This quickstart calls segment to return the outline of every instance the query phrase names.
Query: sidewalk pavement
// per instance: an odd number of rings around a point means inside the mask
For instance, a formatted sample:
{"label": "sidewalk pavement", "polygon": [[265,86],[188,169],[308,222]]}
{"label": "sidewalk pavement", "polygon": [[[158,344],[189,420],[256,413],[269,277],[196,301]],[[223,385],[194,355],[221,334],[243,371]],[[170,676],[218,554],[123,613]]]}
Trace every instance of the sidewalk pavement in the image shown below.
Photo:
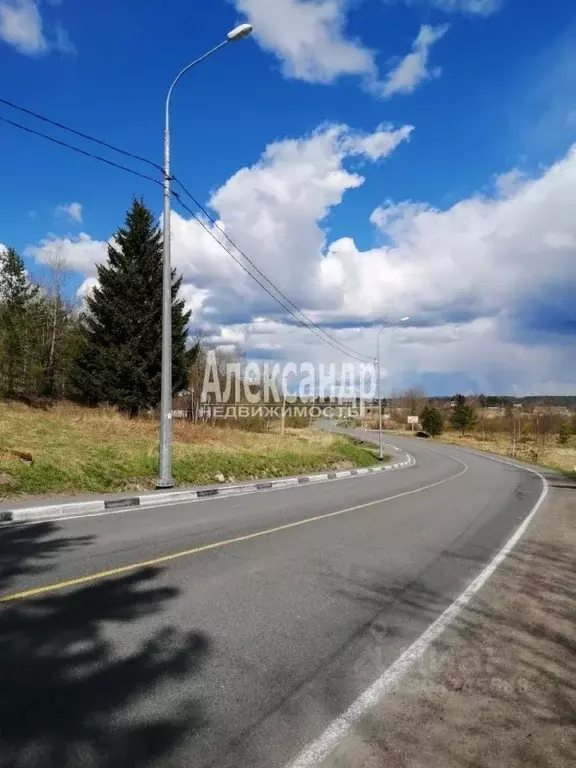
{"label": "sidewalk pavement", "polygon": [[332,755],[322,763],[322,768],[562,768],[576,765],[576,479],[549,474],[550,495],[516,549],[506,559],[485,586],[416,665],[379,704],[372,714],[359,723]]}

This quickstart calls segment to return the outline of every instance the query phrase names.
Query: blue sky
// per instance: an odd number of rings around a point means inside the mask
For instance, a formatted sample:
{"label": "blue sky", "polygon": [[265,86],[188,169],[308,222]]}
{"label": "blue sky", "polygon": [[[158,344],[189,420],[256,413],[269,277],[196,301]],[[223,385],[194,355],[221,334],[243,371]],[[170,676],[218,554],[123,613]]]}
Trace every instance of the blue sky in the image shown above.
{"label": "blue sky", "polygon": [[[419,383],[440,394],[459,389],[576,392],[574,355],[576,231],[564,204],[575,178],[570,150],[576,131],[576,8],[571,0],[388,0],[213,0],[198,11],[190,1],[0,0],[0,96],[161,162],[163,101],[168,84],[183,65],[222,39],[237,22],[250,20],[256,36],[222,50],[179,83],[172,114],[174,170],[202,202],[209,203],[226,229],[260,267],[294,301],[363,355],[373,355],[375,325],[408,314],[412,321],[392,335],[385,373],[389,389]],[[30,271],[39,271],[49,252],[59,248],[76,272],[71,287],[89,289],[95,265],[135,193],[141,195],[160,214],[160,188],[0,124],[4,189],[0,241],[24,251]],[[183,271],[194,327],[226,345],[239,344],[253,356],[329,360],[336,354],[296,328],[234,270],[182,210],[173,221],[175,262]],[[0,115],[43,130],[45,126],[1,106]]]}

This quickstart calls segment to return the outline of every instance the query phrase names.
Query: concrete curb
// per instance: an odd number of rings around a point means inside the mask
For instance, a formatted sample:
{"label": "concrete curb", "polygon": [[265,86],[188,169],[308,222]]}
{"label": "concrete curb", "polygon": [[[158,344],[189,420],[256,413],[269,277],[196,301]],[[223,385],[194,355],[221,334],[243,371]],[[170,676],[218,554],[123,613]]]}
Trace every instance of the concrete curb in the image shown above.
{"label": "concrete curb", "polygon": [[196,490],[192,489],[179,491],[162,492],[133,497],[104,500],[98,500],[37,506],[12,510],[0,510],[0,523],[17,523],[56,520],[82,515],[98,514],[109,510],[143,508],[171,503],[203,501],[209,498],[219,498],[262,491],[292,487],[315,482],[323,482],[390,471],[412,466],[417,462],[407,453],[407,460],[398,463],[348,470],[330,472],[271,480],[262,480],[249,484],[232,486],[223,485],[218,487]]}

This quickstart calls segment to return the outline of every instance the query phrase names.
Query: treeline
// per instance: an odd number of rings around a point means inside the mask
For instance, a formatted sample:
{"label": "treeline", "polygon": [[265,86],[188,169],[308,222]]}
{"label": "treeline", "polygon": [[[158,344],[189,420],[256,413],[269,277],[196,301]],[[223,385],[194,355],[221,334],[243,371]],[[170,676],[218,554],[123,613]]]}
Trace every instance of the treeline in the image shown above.
{"label": "treeline", "polygon": [[[20,399],[69,398],[91,405],[110,404],[133,416],[157,407],[160,397],[161,365],[162,271],[162,238],[152,213],[141,200],[135,199],[125,218],[125,225],[117,230],[108,247],[107,261],[97,266],[98,285],[80,306],[70,298],[70,275],[67,266],[57,252],[47,263],[41,280],[34,282],[28,274],[21,256],[11,247],[0,254],[0,396]],[[172,311],[173,389],[175,393],[187,388],[190,368],[198,352],[197,344],[187,348],[189,314],[178,294],[182,279],[173,272]]]}
{"label": "treeline", "polygon": [[[576,412],[566,413],[553,406],[540,406],[534,407],[534,403],[521,404],[511,398],[507,399],[496,414],[487,410],[490,406],[484,405],[478,396],[470,397],[458,394],[448,398],[427,398],[422,390],[411,390],[387,402],[382,409],[387,411],[386,428],[407,428],[406,414],[418,416],[420,427],[431,436],[436,437],[449,430],[473,436],[480,441],[489,441],[498,436],[507,435],[510,440],[510,455],[515,456],[521,447],[528,458],[537,462],[552,440],[559,446],[568,446],[576,434]],[[378,426],[374,420],[370,426]]]}
{"label": "treeline", "polygon": [[[0,255],[0,397],[29,401],[68,399],[91,406],[112,405],[131,416],[150,413],[158,407],[161,389],[162,239],[152,213],[141,200],[134,200],[123,224],[110,241],[105,262],[96,266],[98,284],[82,303],[71,298],[73,276],[60,254],[54,253],[42,269],[43,279],[34,281],[27,272],[21,256],[11,247]],[[200,335],[190,340],[188,333],[189,313],[179,295],[182,278],[173,271],[172,298],[172,365],[174,410],[195,421],[216,422],[218,417],[210,413],[211,400],[204,404],[201,399],[209,350]],[[230,381],[229,364],[233,363],[241,376],[243,361],[224,352],[214,351],[221,391],[235,383]],[[265,431],[279,419],[272,417],[253,416],[226,420],[228,425],[253,431]],[[285,419],[285,426],[298,427],[308,425],[311,418],[291,416]]]}
{"label": "treeline", "polygon": [[3,396],[33,399],[41,397],[54,398],[69,396],[76,392],[74,381],[75,362],[82,343],[82,328],[80,318],[75,306],[65,297],[64,292],[67,275],[65,267],[56,254],[46,266],[44,279],[41,284],[34,284],[29,278],[20,255],[11,247],[0,254],[0,392]]}
{"label": "treeline", "polygon": [[[576,409],[576,395],[557,396],[539,395],[534,395],[518,397],[495,395],[488,395],[480,394],[469,396],[482,408],[500,408],[504,409],[515,404],[519,404],[527,406],[562,407],[570,409]],[[447,397],[435,397],[431,399],[439,403],[449,403],[455,400],[455,396],[449,396]]]}

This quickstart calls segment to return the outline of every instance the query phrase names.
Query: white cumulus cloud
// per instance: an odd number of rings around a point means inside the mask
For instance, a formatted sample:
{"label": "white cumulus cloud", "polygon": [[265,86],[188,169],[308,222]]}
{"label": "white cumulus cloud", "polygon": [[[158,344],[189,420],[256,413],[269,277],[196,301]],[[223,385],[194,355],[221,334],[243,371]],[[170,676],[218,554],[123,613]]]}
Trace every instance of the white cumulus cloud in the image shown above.
{"label": "white cumulus cloud", "polygon": [[[425,375],[440,380],[462,374],[472,390],[501,391],[515,383],[519,392],[567,392],[576,390],[576,317],[573,304],[576,293],[576,225],[571,202],[576,194],[576,146],[554,165],[531,176],[514,171],[499,176],[492,194],[473,195],[444,210],[423,202],[386,200],[367,214],[381,243],[363,250],[352,236],[331,238],[329,225],[345,195],[353,195],[368,173],[379,173],[386,188],[386,164],[373,168],[368,164],[410,137],[410,127],[391,128],[383,126],[367,136],[340,125],[326,125],[306,137],[273,142],[254,165],[239,169],[209,200],[221,227],[289,298],[339,340],[368,356],[374,356],[376,324],[408,316],[407,326],[385,334],[384,366],[390,374],[390,386],[404,386]],[[345,359],[296,322],[264,292],[196,222],[172,213],[174,265],[184,274],[183,294],[193,312],[193,325],[215,341],[237,339],[252,354],[276,355],[281,359],[324,361]],[[106,242],[93,241],[85,234],[75,239],[49,238],[27,252],[42,260],[47,249],[61,246],[68,261],[87,278],[95,277],[94,263],[106,258]],[[224,243],[223,235],[206,221],[207,228]],[[359,151],[364,162],[359,173]]]}
{"label": "white cumulus cloud", "polygon": [[359,135],[353,135],[348,142],[351,151],[361,155],[365,155],[370,160],[375,161],[386,157],[392,153],[401,142],[407,140],[410,136],[413,130],[413,126],[405,125],[398,129],[389,124],[382,124],[374,133],[363,136]]}
{"label": "white cumulus cloud", "polygon": [[47,36],[37,0],[0,0],[0,40],[15,48],[18,52],[29,55],[37,55],[52,50],[68,53],[74,52],[74,47],[70,40],[66,31],[58,21],[55,25],[53,37]]}
{"label": "white cumulus cloud", "polygon": [[429,63],[431,46],[442,38],[448,30],[448,25],[435,26],[423,25],[412,46],[412,51],[403,58],[387,75],[383,83],[375,82],[372,87],[374,91],[386,97],[399,93],[407,94],[411,93],[424,81],[439,76],[442,70],[438,67],[430,69]]}
{"label": "white cumulus cloud", "polygon": [[107,242],[94,240],[87,233],[81,233],[75,238],[66,237],[62,238],[50,235],[35,245],[26,247],[26,255],[34,257],[38,262],[43,263],[49,262],[56,255],[73,270],[83,275],[93,277],[96,273],[96,264],[105,261],[107,256]]}
{"label": "white cumulus cloud", "polygon": [[[387,244],[361,251],[351,236],[330,241],[325,220],[345,196],[363,183],[363,177],[346,169],[346,162],[363,139],[340,127],[330,126],[310,137],[271,144],[257,164],[239,171],[212,196],[211,205],[218,213],[221,225],[279,287],[317,322],[325,323],[336,337],[366,355],[373,354],[374,339],[366,325],[409,315],[413,326],[395,331],[395,345],[389,359],[391,371],[426,371],[434,375],[464,370],[476,388],[491,391],[515,382],[521,391],[570,391],[569,383],[576,375],[574,296],[576,292],[576,225],[569,202],[576,192],[576,149],[532,179],[514,171],[501,177],[494,196],[474,195],[443,211],[419,201],[385,202],[371,214],[371,222],[379,228]],[[262,293],[223,252],[219,253],[191,221],[174,214],[177,233],[173,247],[180,266],[204,292],[195,307],[196,321],[240,330],[254,327],[254,318],[265,317],[255,349],[280,344],[287,358],[323,360],[335,355],[308,331],[296,327],[291,318]]]}
{"label": "white cumulus cloud", "polygon": [[0,5],[0,39],[12,46],[22,53],[29,54],[35,54],[43,52],[49,47],[44,35],[42,21],[38,8],[34,0],[1,0]]}
{"label": "white cumulus cloud", "polygon": [[377,97],[387,97],[395,93],[410,93],[422,82],[440,73],[439,68],[429,71],[428,64],[430,46],[444,34],[446,27],[423,26],[414,44],[413,49],[383,81],[378,71],[375,52],[364,45],[360,40],[351,37],[346,33],[347,14],[352,4],[350,0],[233,0],[237,9],[253,24],[255,38],[263,48],[275,54],[282,64],[282,71],[286,76],[314,83],[330,83],[344,75],[360,76],[365,88]]}
{"label": "white cumulus cloud", "polygon": [[352,238],[343,238],[331,244],[321,267],[334,284],[336,274],[340,277],[340,294],[343,299],[342,309],[348,312],[359,304],[374,311],[383,303],[392,314],[418,315],[426,323],[442,322],[451,317],[466,318],[491,317],[506,311],[509,315],[525,311],[525,302],[534,301],[531,297],[545,293],[547,288],[576,284],[576,274],[573,268],[576,227],[569,219],[566,201],[569,189],[576,187],[576,154],[573,150],[565,159],[547,171],[539,178],[518,182],[514,193],[494,198],[477,196],[464,200],[445,211],[409,201],[401,204],[388,203],[375,210],[370,219],[379,226],[391,244],[366,251],[359,250]]}
{"label": "white cumulus cloud", "polygon": [[91,295],[93,291],[99,284],[97,277],[90,277],[85,279],[76,292],[76,297],[82,300],[86,299],[86,297]]}
{"label": "white cumulus cloud", "polygon": [[247,17],[254,26],[254,34],[261,46],[275,54],[281,61],[286,75],[311,82],[330,82],[342,74],[369,74],[375,71],[373,54],[358,41],[347,38],[345,33],[347,0],[249,0],[235,0],[235,7]]}
{"label": "white cumulus cloud", "polygon": [[[382,159],[410,136],[411,127],[380,126],[373,134],[361,134],[341,125],[329,125],[302,139],[291,139],[269,144],[260,160],[250,168],[241,169],[213,194],[210,205],[217,212],[225,230],[247,253],[252,254],[258,267],[268,275],[273,268],[275,281],[291,292],[311,300],[318,290],[317,275],[309,269],[311,259],[320,259],[326,244],[326,234],[321,223],[331,209],[340,203],[345,193],[363,184],[364,177],[345,168],[346,158],[361,156],[366,159]],[[186,246],[181,259],[177,245],[174,250],[180,266],[185,272],[206,272],[206,261],[198,254],[209,253],[209,273],[220,276],[224,271],[233,277],[234,290],[256,295],[269,306],[272,300],[262,296],[257,287],[240,274],[240,270],[213,241],[207,249],[200,246],[209,237],[192,222],[177,224],[177,230],[186,230],[186,237],[181,240]],[[231,297],[231,304],[239,305]]]}

